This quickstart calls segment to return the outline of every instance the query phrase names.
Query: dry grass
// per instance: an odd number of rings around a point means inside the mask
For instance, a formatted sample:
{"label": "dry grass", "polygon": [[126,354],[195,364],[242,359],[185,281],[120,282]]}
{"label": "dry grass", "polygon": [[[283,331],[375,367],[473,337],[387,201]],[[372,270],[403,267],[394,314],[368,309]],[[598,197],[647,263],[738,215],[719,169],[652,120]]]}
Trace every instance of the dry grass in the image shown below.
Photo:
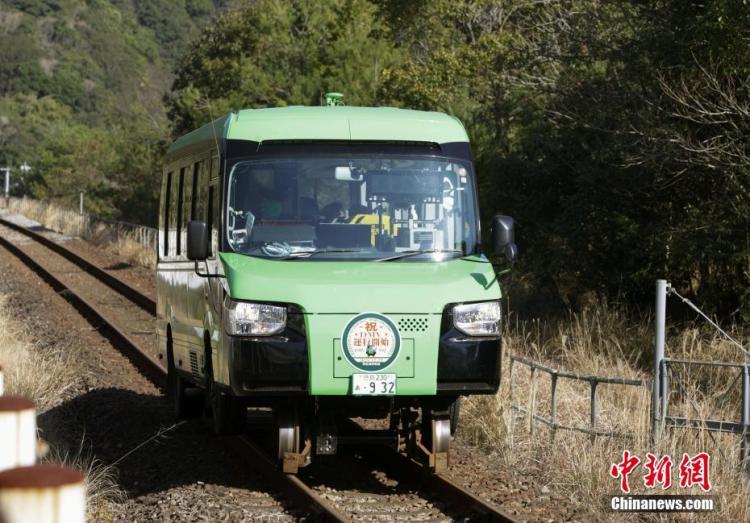
{"label": "dry grass", "polygon": [[[69,346],[61,344],[41,349],[29,341],[31,337],[24,326],[13,316],[8,304],[6,296],[0,294],[0,364],[4,373],[5,394],[25,396],[35,402],[38,415],[59,404],[64,398],[65,392],[74,386],[77,377],[73,360],[75,353]],[[107,503],[121,501],[125,496],[117,484],[114,469],[103,464],[89,452],[84,451],[83,441],[76,452],[62,452],[54,448],[45,457],[45,461],[57,463],[80,470],[86,478],[87,497],[90,517],[98,521],[106,518]]]}
{"label": "dry grass", "polygon": [[34,200],[25,197],[20,199],[14,198],[10,200],[10,211],[24,216],[41,224],[49,229],[65,235],[79,237],[100,246],[104,246],[123,261],[131,264],[153,269],[156,267],[156,256],[153,249],[145,247],[138,237],[138,231],[121,231],[112,225],[93,220],[87,215],[81,216],[78,212],[64,208],[53,203]]}
{"label": "dry grass", "polygon": [[37,350],[29,340],[25,327],[12,316],[5,296],[0,295],[0,365],[3,369],[5,388],[5,394],[23,396],[33,400],[36,404],[39,414],[60,403],[62,395],[75,383],[75,372],[71,362],[73,355],[64,348],[43,351]]}
{"label": "dry grass", "polygon": [[[664,433],[655,446],[650,443],[650,371],[648,366],[652,352],[653,326],[649,318],[636,319],[620,310],[601,303],[556,323],[510,321],[504,336],[504,382],[499,393],[491,397],[472,397],[462,408],[462,437],[495,453],[504,467],[520,477],[531,476],[554,493],[563,495],[592,509],[593,519],[643,519],[644,515],[615,515],[607,510],[609,497],[619,493],[618,483],[608,475],[610,465],[620,460],[624,448],[644,459],[647,452],[671,455],[675,463],[672,488],[666,494],[688,494],[679,487],[678,463],[684,453],[708,452],[712,456],[711,475],[714,488],[711,493],[718,498],[718,510],[700,519],[715,521],[742,521],[750,511],[750,488],[747,477],[740,471],[739,454],[740,438],[736,435],[677,429]],[[508,353],[525,356],[559,369],[584,374],[642,379],[645,386],[599,385],[598,394],[599,416],[596,429],[632,433],[627,439],[598,438],[593,443],[589,435],[558,430],[553,441],[550,429],[540,423],[530,424],[528,416],[510,409],[511,394]],[[732,382],[739,371],[674,368],[669,415],[688,415],[693,418],[740,420],[740,382]],[[667,339],[667,355],[678,358],[743,362],[742,355],[708,328],[672,329]],[[589,383],[560,379],[558,383],[558,423],[586,428],[589,424],[590,392]],[[527,408],[535,392],[537,414],[550,417],[550,378],[542,372],[532,384],[528,368],[515,363],[513,400]],[[629,477],[634,493],[662,493],[643,488],[642,467]]]}
{"label": "dry grass", "polygon": [[111,250],[121,259],[127,263],[152,269],[156,269],[156,254],[151,250],[145,248],[129,234],[125,233],[118,236],[116,240],[110,245]]}
{"label": "dry grass", "polygon": [[90,452],[86,450],[84,440],[81,440],[79,447],[73,452],[63,451],[53,448],[45,458],[45,461],[76,469],[84,475],[86,488],[88,519],[94,521],[102,521],[111,520],[108,509],[109,503],[117,503],[122,502],[127,498],[117,481],[116,469],[103,463]]}

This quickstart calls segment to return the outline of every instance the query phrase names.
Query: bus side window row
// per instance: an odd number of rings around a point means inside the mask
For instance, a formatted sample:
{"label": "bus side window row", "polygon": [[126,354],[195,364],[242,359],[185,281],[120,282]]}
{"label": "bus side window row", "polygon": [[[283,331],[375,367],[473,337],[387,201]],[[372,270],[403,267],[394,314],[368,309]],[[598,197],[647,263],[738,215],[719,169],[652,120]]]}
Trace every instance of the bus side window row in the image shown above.
{"label": "bus side window row", "polygon": [[[187,223],[192,220],[200,220],[206,222],[211,230],[218,227],[217,219],[218,211],[218,191],[215,186],[208,187],[211,173],[210,160],[205,159],[188,166],[180,167],[178,171],[171,171],[164,174],[162,185],[161,198],[160,254],[164,257],[184,257],[186,252],[186,245]],[[213,244],[209,248],[213,252]]]}

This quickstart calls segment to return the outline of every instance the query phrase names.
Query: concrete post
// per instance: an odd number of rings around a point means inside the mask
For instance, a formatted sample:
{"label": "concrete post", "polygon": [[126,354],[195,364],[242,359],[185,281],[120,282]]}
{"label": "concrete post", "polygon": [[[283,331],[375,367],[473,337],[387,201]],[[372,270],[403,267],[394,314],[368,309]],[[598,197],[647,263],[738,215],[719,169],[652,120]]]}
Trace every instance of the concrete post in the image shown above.
{"label": "concrete post", "polygon": [[0,471],[22,466],[33,465],[36,461],[36,444],[37,440],[36,429],[36,414],[34,402],[25,398],[10,396],[0,396]]}
{"label": "concrete post", "polygon": [[660,410],[661,380],[662,362],[664,358],[665,336],[666,310],[666,299],[668,284],[667,280],[659,279],[656,283],[655,333],[652,400],[652,443],[658,439],[660,431],[660,421],[661,415]]}
{"label": "concrete post", "polygon": [[72,469],[48,464],[11,469],[0,473],[0,512],[7,523],[24,523],[28,522],[49,523],[86,523],[86,492],[84,478],[80,472]]}

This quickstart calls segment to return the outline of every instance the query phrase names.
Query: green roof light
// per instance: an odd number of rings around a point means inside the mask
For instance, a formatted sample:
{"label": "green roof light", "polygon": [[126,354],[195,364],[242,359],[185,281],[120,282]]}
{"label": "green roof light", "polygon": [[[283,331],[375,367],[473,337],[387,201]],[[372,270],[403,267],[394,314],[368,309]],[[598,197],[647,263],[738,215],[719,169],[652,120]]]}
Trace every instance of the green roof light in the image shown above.
{"label": "green roof light", "polygon": [[324,94],[325,101],[325,105],[330,106],[344,106],[343,99],[343,94],[339,92],[329,92]]}

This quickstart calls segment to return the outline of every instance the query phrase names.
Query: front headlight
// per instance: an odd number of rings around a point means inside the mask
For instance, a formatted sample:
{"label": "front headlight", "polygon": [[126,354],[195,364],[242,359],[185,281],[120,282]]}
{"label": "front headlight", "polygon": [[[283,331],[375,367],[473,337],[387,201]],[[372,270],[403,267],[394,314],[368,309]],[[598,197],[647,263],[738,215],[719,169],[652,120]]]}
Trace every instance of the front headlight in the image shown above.
{"label": "front headlight", "polygon": [[277,334],[284,330],[286,323],[286,307],[264,304],[243,302],[227,300],[225,314],[225,327],[228,334],[239,336],[267,336]]}
{"label": "front headlight", "polygon": [[464,334],[471,336],[500,336],[502,311],[499,301],[487,302],[457,305],[453,309],[453,322],[455,327]]}

